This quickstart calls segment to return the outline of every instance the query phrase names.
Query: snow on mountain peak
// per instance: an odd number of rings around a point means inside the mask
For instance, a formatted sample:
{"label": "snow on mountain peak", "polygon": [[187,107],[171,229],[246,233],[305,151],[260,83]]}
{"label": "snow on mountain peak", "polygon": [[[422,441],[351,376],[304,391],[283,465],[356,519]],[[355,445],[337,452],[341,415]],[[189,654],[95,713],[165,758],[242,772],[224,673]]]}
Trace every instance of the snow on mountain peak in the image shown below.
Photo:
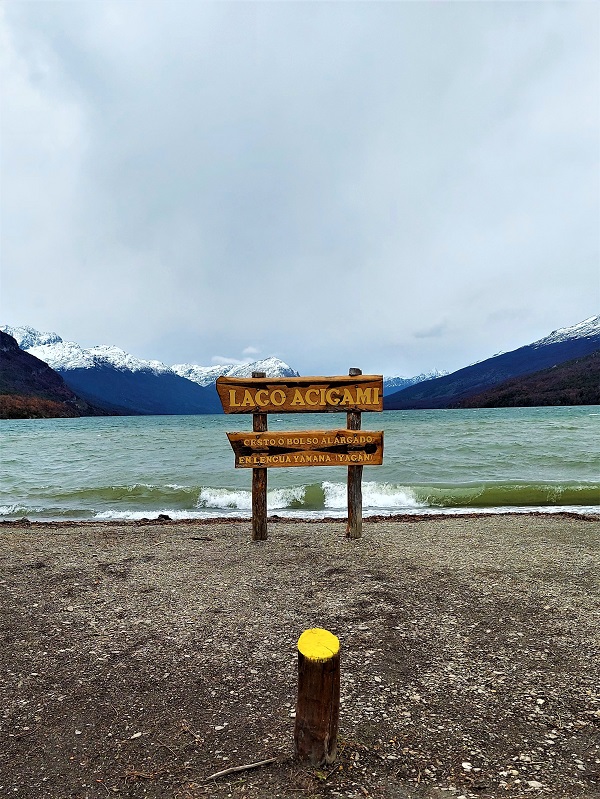
{"label": "snow on mountain peak", "polygon": [[253,362],[248,364],[237,365],[230,368],[227,376],[232,377],[251,377],[253,371],[261,371],[265,372],[267,377],[290,377],[299,376],[299,373],[295,371],[287,364],[278,358],[271,356],[271,357]]}
{"label": "snow on mountain peak", "polygon": [[78,369],[86,369],[106,367],[114,368],[120,371],[143,372],[150,372],[154,374],[174,374],[204,386],[212,385],[220,375],[236,377],[250,377],[253,371],[264,371],[268,377],[283,377],[298,376],[298,373],[278,358],[272,357],[246,364],[232,365],[199,366],[191,364],[177,364],[171,367],[157,360],[142,360],[115,346],[107,345],[99,345],[85,349],[75,342],[65,341],[55,333],[40,332],[28,326],[18,327],[2,326],[0,329],[15,338],[20,348],[28,352],[46,363],[52,368],[60,372]]}
{"label": "snow on mountain peak", "polygon": [[547,336],[533,343],[532,346],[536,347],[566,341],[573,339],[584,338],[595,336],[600,336],[600,315],[596,315],[588,318],[572,326],[563,328],[553,331]]}
{"label": "snow on mountain peak", "polygon": [[270,357],[265,359],[246,364],[232,365],[199,366],[192,364],[176,364],[172,366],[173,371],[179,375],[203,386],[208,386],[215,382],[218,377],[223,376],[242,378],[251,376],[254,371],[264,371],[267,377],[288,377],[299,376],[298,372],[294,371],[288,364],[275,357]]}
{"label": "snow on mountain peak", "polygon": [[139,371],[150,372],[157,374],[173,373],[172,369],[160,361],[139,359],[117,347],[108,345],[99,345],[91,348],[87,351],[94,360],[96,365],[106,365],[124,371],[140,372]]}
{"label": "snow on mountain peak", "polygon": [[2,330],[15,338],[21,349],[26,351],[48,364],[52,368],[58,371],[66,371],[81,368],[90,368],[107,366],[124,371],[149,371],[157,374],[173,372],[169,367],[158,361],[147,361],[137,358],[114,346],[101,345],[86,349],[75,342],[65,341],[55,333],[40,332],[30,327],[15,327],[3,326]]}
{"label": "snow on mountain peak", "polygon": [[0,330],[15,338],[21,350],[28,350],[32,347],[58,343],[62,342],[62,338],[53,332],[40,332],[28,326],[12,327],[7,325],[0,326]]}
{"label": "snow on mountain peak", "polygon": [[446,375],[449,372],[441,370],[434,369],[429,371],[412,377],[392,376],[384,377],[384,394],[389,394],[401,390],[410,386]]}

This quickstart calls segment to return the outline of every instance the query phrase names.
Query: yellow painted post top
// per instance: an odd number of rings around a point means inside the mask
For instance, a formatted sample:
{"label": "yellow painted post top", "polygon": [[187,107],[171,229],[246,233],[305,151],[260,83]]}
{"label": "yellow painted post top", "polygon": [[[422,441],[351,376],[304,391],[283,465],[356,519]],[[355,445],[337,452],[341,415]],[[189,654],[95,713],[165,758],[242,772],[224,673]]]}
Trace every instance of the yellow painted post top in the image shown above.
{"label": "yellow painted post top", "polygon": [[315,661],[324,662],[335,656],[339,651],[340,646],[339,639],[333,634],[325,629],[317,628],[313,628],[303,632],[299,639],[297,644],[299,652],[306,658]]}

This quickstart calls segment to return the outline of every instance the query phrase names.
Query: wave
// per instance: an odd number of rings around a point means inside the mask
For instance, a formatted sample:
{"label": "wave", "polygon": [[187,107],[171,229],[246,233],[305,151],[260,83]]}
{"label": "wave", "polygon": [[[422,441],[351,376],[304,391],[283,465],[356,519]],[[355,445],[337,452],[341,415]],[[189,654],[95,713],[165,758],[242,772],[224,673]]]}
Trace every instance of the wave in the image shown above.
{"label": "wave", "polygon": [[[130,485],[102,486],[38,496],[29,503],[25,500],[8,502],[0,506],[0,518],[77,519],[121,519],[152,518],[162,513],[174,518],[184,518],[251,515],[252,495],[249,489],[210,486],[156,485],[138,483]],[[403,485],[386,482],[366,481],[362,485],[364,515],[375,514],[487,511],[518,509],[527,510],[581,508],[593,511],[600,507],[600,484],[595,482],[547,483],[504,482]],[[325,481],[269,490],[267,496],[267,512],[290,516],[322,517],[326,515],[344,516],[347,506],[347,487],[345,482]]]}
{"label": "wave", "polygon": [[500,506],[515,507],[582,505],[589,506],[600,505],[600,483],[568,483],[564,484],[548,483],[483,483],[473,484],[430,486],[415,487],[416,496],[428,506],[437,507],[455,507],[488,508]]}
{"label": "wave", "polygon": [[[550,483],[531,484],[503,483],[405,486],[388,483],[366,482],[362,484],[363,508],[375,510],[402,510],[424,508],[472,508],[554,506],[576,505],[591,506],[600,504],[600,485],[576,483],[559,485]],[[325,482],[268,491],[267,498],[267,507],[269,511],[281,509],[298,510],[345,509],[347,501],[347,488],[345,483]],[[214,489],[202,488],[197,507],[247,510],[251,509],[251,492],[240,489]]]}
{"label": "wave", "polygon": [[[111,485],[82,488],[62,492],[57,495],[50,491],[49,496],[58,498],[62,502],[108,503],[127,501],[135,503],[160,502],[170,502],[193,506],[198,495],[198,487],[177,485],[178,484],[155,485],[143,483],[136,483],[129,485]],[[38,495],[45,496],[42,491]]]}

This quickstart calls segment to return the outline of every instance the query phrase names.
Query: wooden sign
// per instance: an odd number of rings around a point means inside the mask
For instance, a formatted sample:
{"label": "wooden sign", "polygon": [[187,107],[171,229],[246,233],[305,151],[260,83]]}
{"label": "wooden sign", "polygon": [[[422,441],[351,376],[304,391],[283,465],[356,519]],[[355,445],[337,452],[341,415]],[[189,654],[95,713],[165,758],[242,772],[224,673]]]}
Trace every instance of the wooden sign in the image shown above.
{"label": "wooden sign", "polygon": [[383,410],[383,377],[379,375],[356,375],[352,376],[288,378],[237,378],[219,377],[215,383],[225,413],[255,414],[259,413],[336,412],[379,412]]}
{"label": "wooden sign", "polygon": [[226,433],[234,451],[236,468],[334,466],[381,465],[383,461],[383,431],[369,431],[341,429],[326,431],[244,432]]}
{"label": "wooden sign", "polygon": [[[362,528],[362,479],[363,465],[380,465],[383,461],[383,431],[361,431],[361,411],[383,411],[383,377],[379,375],[363,375],[359,368],[350,368],[348,376],[325,377],[267,378],[264,372],[252,372],[252,379],[219,377],[216,386],[225,413],[253,414],[253,432],[227,434],[235,454],[235,467],[252,468],[252,540],[267,540],[267,471],[269,467],[348,465],[348,513],[347,536],[360,539]],[[326,431],[268,432],[267,413],[346,412],[346,429]]]}

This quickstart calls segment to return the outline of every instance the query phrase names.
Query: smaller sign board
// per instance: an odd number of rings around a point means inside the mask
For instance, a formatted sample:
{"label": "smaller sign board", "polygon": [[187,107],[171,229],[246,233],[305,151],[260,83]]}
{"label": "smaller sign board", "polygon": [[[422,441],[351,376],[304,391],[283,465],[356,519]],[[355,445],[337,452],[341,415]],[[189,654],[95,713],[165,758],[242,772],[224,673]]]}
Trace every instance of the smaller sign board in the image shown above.
{"label": "smaller sign board", "polygon": [[360,375],[356,376],[285,378],[239,378],[219,377],[215,383],[225,413],[247,414],[252,413],[345,412],[352,411],[362,412],[374,411],[379,412],[383,410],[383,377],[379,375]]}
{"label": "smaller sign board", "polygon": [[383,431],[374,431],[340,429],[325,431],[239,432],[227,433],[230,442],[235,454],[235,468],[295,467],[318,466],[346,466],[381,465],[383,461]]}

